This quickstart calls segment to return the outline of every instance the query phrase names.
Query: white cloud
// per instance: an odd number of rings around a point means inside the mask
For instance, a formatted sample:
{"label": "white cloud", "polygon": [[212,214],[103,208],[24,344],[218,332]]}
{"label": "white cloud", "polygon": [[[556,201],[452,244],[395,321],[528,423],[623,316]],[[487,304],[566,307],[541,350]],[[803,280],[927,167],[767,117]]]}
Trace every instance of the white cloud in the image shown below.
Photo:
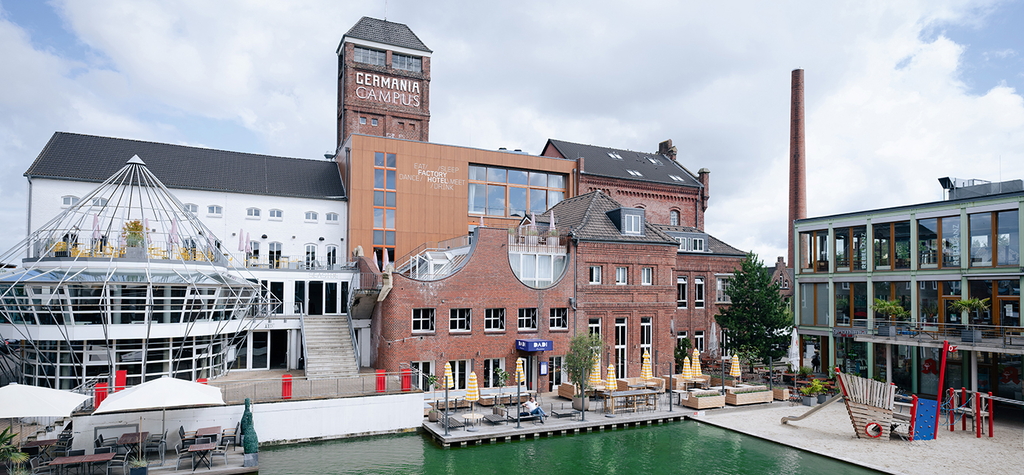
{"label": "white cloud", "polygon": [[[959,64],[964,47],[932,31],[951,24],[981,25],[994,8],[990,2],[949,1],[812,3],[788,2],[708,3],[590,2],[586,4],[532,1],[497,6],[486,2],[420,2],[394,0],[388,3],[389,20],[408,24],[432,50],[431,139],[436,142],[485,148],[520,148],[537,154],[547,138],[653,151],[659,141],[672,137],[687,168],[713,171],[707,231],[742,249],[754,249],[768,262],[785,253],[790,71],[800,66],[806,70],[808,209],[811,216],[939,199],[937,176],[999,178],[1001,155],[1003,179],[1024,177],[1020,157],[1024,104],[1016,91],[1000,86],[979,96],[966,93]],[[314,158],[333,147],[335,138],[336,47],[342,35],[363,15],[381,17],[383,6],[361,2],[126,1],[91,2],[64,0],[58,10],[73,35],[89,48],[87,57],[67,58],[33,46],[19,26],[0,20],[0,52],[9,66],[0,71],[0,150],[5,156],[0,220],[24,212],[22,174],[54,129],[180,143],[204,142],[183,130],[190,123],[210,123],[252,132],[245,137],[218,137],[220,148]],[[0,248],[14,243],[10,236],[0,239]]]}

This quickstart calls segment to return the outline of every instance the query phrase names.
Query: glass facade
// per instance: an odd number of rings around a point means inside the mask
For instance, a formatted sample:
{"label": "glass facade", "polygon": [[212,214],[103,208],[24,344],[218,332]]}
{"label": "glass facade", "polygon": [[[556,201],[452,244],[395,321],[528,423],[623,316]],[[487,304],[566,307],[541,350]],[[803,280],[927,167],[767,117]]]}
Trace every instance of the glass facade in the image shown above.
{"label": "glass facade", "polygon": [[540,214],[564,199],[566,190],[566,179],[564,175],[540,172],[475,165],[469,165],[468,210],[470,214],[504,217],[524,217],[529,213]]}

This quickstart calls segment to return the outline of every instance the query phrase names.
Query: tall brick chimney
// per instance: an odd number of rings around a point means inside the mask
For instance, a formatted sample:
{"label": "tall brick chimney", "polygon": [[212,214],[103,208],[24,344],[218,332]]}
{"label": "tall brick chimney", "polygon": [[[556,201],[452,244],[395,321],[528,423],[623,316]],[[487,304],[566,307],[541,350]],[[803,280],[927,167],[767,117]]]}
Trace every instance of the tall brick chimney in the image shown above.
{"label": "tall brick chimney", "polygon": [[677,149],[672,145],[672,141],[673,140],[669,139],[658,144],[658,153],[665,156],[674,161],[676,160],[677,153]]}
{"label": "tall brick chimney", "polygon": [[[794,261],[794,238],[793,221],[806,217],[806,197],[804,119],[804,71],[800,69],[792,70],[791,101],[790,165],[789,174],[789,218],[787,222],[788,234],[788,248],[789,266],[795,268],[799,264]],[[805,246],[801,246],[801,252],[806,252]]]}

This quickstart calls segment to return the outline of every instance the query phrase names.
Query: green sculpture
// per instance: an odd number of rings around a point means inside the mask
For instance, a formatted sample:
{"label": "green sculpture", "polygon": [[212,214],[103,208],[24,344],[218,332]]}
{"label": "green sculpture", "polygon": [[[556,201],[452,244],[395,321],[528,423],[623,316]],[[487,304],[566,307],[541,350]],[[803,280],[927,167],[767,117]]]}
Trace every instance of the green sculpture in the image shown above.
{"label": "green sculpture", "polygon": [[258,439],[254,427],[252,413],[250,409],[250,398],[245,398],[245,409],[241,421],[242,438],[245,454],[253,454],[258,453]]}

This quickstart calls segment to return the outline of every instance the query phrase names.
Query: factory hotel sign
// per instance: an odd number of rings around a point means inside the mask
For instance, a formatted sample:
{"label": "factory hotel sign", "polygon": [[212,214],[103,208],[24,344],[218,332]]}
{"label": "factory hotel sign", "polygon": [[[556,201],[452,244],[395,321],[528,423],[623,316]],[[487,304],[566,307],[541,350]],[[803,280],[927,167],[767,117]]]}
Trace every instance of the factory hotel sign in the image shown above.
{"label": "factory hotel sign", "polygon": [[419,108],[421,104],[421,88],[420,81],[414,79],[398,78],[363,72],[355,72],[355,79],[356,86],[355,91],[356,97],[363,100]]}

